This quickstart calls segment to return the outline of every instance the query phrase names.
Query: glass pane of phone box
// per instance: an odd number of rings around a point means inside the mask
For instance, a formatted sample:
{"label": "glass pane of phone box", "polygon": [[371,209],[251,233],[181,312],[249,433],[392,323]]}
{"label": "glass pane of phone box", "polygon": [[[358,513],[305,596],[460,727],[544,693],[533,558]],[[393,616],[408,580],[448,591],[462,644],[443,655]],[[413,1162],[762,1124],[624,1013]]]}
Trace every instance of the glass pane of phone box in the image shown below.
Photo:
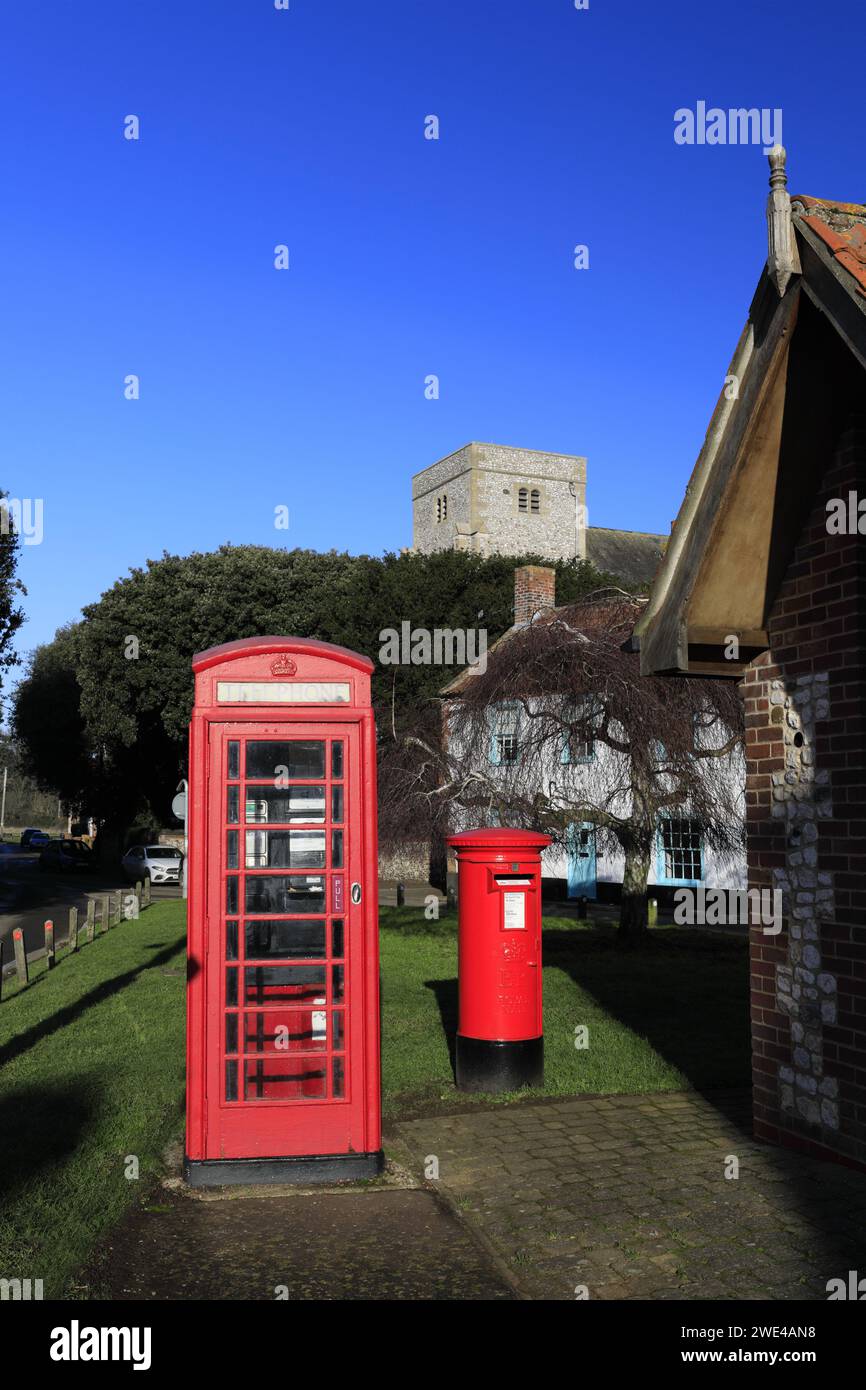
{"label": "glass pane of phone box", "polygon": [[245,905],[247,913],[300,914],[319,914],[325,912],[325,881],[322,875],[285,875],[269,874],[265,875],[246,876],[245,885]]}
{"label": "glass pane of phone box", "polygon": [[325,919],[314,920],[280,919],[258,920],[245,921],[245,953],[247,960],[268,959],[324,959],[326,952]]}
{"label": "glass pane of phone box", "polygon": [[244,1065],[244,1099],[248,1101],[257,1100],[303,1100],[324,1099],[327,1095],[327,1060],[320,1062],[313,1058],[303,1058],[293,1061],[290,1057],[274,1058],[263,1060],[247,1060]]}
{"label": "glass pane of phone box", "polygon": [[248,1054],[261,1054],[277,1056],[301,1052],[317,1052],[344,1048],[344,1027],[342,1010],[332,1012],[331,1037],[328,1037],[328,1014],[326,1008],[314,1008],[300,1009],[269,1009],[265,1011],[249,1011],[245,1014],[244,1033],[244,1051]]}
{"label": "glass pane of phone box", "polygon": [[244,968],[244,1003],[248,1005],[261,1006],[272,1004],[301,1005],[326,1002],[325,965],[307,965],[303,966],[256,966]]}
{"label": "glass pane of phone box", "polygon": [[245,807],[245,819],[248,824],[287,823],[322,823],[325,819],[325,790],[323,785],[274,786],[269,784],[257,785],[248,783],[246,788]]}

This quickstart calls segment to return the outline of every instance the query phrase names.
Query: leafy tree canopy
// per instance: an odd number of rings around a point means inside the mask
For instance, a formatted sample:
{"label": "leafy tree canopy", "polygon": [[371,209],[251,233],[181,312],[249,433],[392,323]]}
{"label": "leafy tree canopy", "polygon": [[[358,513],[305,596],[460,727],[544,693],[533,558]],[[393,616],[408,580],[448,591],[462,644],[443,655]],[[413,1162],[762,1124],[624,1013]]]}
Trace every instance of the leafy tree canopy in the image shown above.
{"label": "leafy tree canopy", "polygon": [[[167,800],[186,763],[186,735],[193,695],[191,659],[196,651],[251,635],[298,635],[338,643],[369,655],[377,664],[373,687],[381,727],[416,715],[457,670],[433,665],[379,665],[380,633],[409,621],[413,628],[486,628],[490,643],[512,623],[514,566],[537,558],[480,557],[454,552],[353,557],[345,553],[225,545],[216,551],[180,557],[167,554],[117,581],[99,600],[83,609],[83,620],[36,653],[17,700],[16,730],[39,781],[71,799],[70,785],[79,780],[79,795],[100,788],[98,813],[122,819],[139,811],[141,796],[157,816],[164,816]],[[559,601],[570,601],[604,581],[590,566],[572,561],[556,566]]]}

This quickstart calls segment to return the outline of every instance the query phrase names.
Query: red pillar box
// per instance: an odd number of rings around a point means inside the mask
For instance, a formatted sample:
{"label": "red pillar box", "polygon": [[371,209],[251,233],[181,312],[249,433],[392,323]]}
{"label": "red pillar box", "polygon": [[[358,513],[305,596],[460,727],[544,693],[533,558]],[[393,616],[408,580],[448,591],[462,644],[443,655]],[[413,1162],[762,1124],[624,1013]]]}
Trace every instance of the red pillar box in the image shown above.
{"label": "red pillar box", "polygon": [[448,838],[457,856],[459,916],[459,1019],[456,1046],[456,1078],[459,1089],[498,1092],[543,1084],[543,1050],[541,928],[541,852],[552,841],[541,833],[501,828],[462,832]]}
{"label": "red pillar box", "polygon": [[257,637],[219,646],[194,656],[195,698],[190,734],[190,797],[186,1177],[193,1186],[244,1182],[324,1181],[372,1176],[381,1169],[375,734],[370,699],[371,661],[338,646],[295,638]]}

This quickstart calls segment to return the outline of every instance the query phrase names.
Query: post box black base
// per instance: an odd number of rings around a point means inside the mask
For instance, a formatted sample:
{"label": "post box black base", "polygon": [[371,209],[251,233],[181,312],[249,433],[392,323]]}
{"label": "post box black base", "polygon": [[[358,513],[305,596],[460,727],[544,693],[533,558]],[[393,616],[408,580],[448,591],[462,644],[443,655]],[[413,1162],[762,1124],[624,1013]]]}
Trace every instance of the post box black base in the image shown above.
{"label": "post box black base", "polygon": [[380,1174],[385,1163],[382,1150],[376,1152],[296,1157],[213,1160],[196,1160],[184,1159],[184,1176],[188,1185],[195,1188],[226,1185],[289,1184],[306,1185],[372,1178]]}
{"label": "post box black base", "polygon": [[502,1092],[543,1085],[544,1068],[543,1059],[543,1036],[521,1041],[495,1041],[475,1039],[458,1034],[456,1040],[455,1068],[457,1088],[466,1091]]}

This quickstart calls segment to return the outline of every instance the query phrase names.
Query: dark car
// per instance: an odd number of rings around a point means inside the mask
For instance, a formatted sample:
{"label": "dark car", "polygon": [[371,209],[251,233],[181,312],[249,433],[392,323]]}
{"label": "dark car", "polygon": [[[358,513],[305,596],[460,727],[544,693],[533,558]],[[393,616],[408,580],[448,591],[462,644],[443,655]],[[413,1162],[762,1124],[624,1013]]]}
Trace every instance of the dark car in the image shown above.
{"label": "dark car", "polygon": [[63,872],[88,871],[94,867],[93,853],[79,841],[69,840],[51,841],[42,849],[39,858],[39,869]]}
{"label": "dark car", "polygon": [[20,847],[32,849],[39,848],[50,842],[50,836],[44,831],[37,828],[30,827],[23,830],[20,839]]}

